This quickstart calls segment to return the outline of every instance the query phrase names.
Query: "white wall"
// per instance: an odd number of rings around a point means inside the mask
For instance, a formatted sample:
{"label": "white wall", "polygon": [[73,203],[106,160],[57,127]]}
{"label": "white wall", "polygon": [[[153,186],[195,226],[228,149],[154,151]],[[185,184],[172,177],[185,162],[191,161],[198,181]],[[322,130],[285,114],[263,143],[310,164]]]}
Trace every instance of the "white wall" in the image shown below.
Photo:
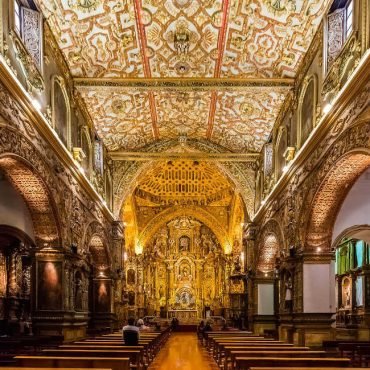
{"label": "white wall", "polygon": [[273,315],[274,313],[274,284],[272,283],[266,283],[260,284],[262,283],[258,284],[258,315]]}
{"label": "white wall", "polygon": [[14,227],[19,229],[23,231],[34,241],[34,234],[32,221],[30,213],[22,197],[13,187],[7,180],[3,178],[0,173],[0,225],[6,225]]}
{"label": "white wall", "polygon": [[[344,230],[357,225],[370,225],[370,168],[361,175],[349,192],[342,205],[335,222],[332,237],[332,243]],[[370,240],[365,240],[369,242]]]}
{"label": "white wall", "polygon": [[305,313],[326,313],[335,312],[335,263],[334,261],[329,264],[303,264],[303,306]]}

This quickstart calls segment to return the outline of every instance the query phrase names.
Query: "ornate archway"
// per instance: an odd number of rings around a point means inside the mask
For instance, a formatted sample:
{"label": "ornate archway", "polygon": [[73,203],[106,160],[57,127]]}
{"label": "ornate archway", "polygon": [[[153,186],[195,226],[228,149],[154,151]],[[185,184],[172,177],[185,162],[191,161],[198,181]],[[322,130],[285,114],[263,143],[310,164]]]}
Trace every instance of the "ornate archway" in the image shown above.
{"label": "ornate archway", "polygon": [[34,170],[32,166],[23,159],[11,154],[4,154],[0,156],[0,167],[4,172],[6,176],[12,184],[19,192],[25,201],[30,211],[35,234],[36,244],[40,246],[48,244],[60,245],[61,241],[60,229],[55,205],[48,189],[41,176]]}
{"label": "ornate archway", "polygon": [[336,216],[344,199],[355,182],[360,176],[370,165],[370,149],[364,148],[359,148],[348,152],[342,156],[336,161],[323,180],[316,191],[313,200],[311,204],[305,242],[305,250],[311,251],[315,250],[330,251],[332,232]]}
{"label": "ornate archway", "polygon": [[261,272],[266,273],[273,271],[275,264],[275,259],[278,254],[279,250],[285,249],[284,240],[279,223],[275,220],[271,219],[264,225],[260,233],[260,236],[257,243],[258,248],[257,271]]}

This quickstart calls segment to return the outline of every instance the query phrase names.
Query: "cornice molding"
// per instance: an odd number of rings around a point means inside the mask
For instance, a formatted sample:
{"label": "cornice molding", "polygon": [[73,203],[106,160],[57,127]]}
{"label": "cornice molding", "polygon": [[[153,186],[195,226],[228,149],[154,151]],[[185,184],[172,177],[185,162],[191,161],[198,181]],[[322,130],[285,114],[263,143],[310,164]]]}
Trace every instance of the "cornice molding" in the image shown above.
{"label": "cornice molding", "polygon": [[49,124],[47,120],[40,111],[36,109],[32,103],[32,97],[26,91],[14,75],[8,66],[3,56],[0,56],[0,72],[1,80],[9,92],[17,101],[23,109],[25,113],[41,136],[46,140],[64,165],[69,168],[72,174],[79,184],[86,192],[96,204],[108,221],[113,221],[114,217],[110,210],[103,204],[102,199],[85,176],[82,174],[73,158],[72,154],[65,147]]}
{"label": "cornice molding", "polygon": [[80,89],[95,87],[107,88],[134,89],[156,90],[161,89],[189,89],[212,90],[235,89],[274,87],[279,87],[292,88],[294,85],[294,79],[288,78],[201,78],[138,78],[134,79],[118,78],[74,78],[74,86]]}
{"label": "cornice molding", "polygon": [[324,137],[349,104],[363,88],[369,80],[370,76],[370,49],[361,59],[358,66],[349,80],[338,94],[334,100],[330,111],[322,117],[304,145],[300,148],[295,157],[291,162],[287,170],[280,178],[276,184],[254,216],[252,222],[257,223],[259,222],[271,206],[273,202],[285,189],[297,171],[304,163]]}

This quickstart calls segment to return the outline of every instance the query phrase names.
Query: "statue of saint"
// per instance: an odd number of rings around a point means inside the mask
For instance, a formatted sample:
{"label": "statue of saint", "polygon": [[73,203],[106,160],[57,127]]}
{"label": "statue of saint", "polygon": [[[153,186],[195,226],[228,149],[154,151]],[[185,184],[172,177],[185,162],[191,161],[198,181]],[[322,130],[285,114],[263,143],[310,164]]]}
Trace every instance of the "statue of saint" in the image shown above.
{"label": "statue of saint", "polygon": [[292,279],[289,275],[289,277],[285,283],[285,309],[291,311],[292,307],[292,291],[293,287],[292,283]]}

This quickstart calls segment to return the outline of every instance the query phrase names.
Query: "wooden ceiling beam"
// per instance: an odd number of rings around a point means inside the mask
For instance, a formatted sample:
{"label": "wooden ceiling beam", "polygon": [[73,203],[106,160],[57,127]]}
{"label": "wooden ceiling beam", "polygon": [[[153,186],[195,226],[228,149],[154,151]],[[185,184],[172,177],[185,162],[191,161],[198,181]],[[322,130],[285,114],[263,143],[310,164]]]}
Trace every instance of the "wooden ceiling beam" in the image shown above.
{"label": "wooden ceiling beam", "polygon": [[256,162],[261,155],[258,153],[191,153],[187,152],[183,153],[173,152],[153,152],[155,153],[147,152],[131,152],[117,151],[113,151],[108,153],[112,160],[118,161],[122,160],[129,161],[140,161],[167,160],[189,160],[208,161],[231,162]]}
{"label": "wooden ceiling beam", "polygon": [[105,88],[134,89],[153,90],[173,89],[222,90],[253,88],[262,88],[281,87],[292,88],[294,84],[294,79],[288,78],[137,78],[133,79],[127,78],[74,78],[74,85],[79,88],[90,88],[94,87]]}

